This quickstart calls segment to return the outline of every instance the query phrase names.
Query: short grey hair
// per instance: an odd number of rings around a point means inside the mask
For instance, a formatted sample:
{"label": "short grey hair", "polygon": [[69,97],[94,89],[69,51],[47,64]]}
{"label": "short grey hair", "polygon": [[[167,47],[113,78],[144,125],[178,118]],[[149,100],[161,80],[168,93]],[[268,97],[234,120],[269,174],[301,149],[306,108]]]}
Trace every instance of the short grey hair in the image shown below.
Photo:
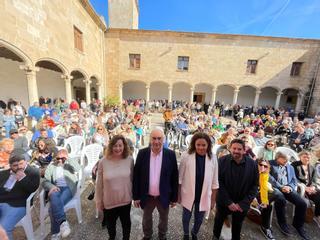
{"label": "short grey hair", "polygon": [[150,134],[151,136],[153,132],[157,131],[161,132],[162,136],[165,137],[164,131],[163,128],[159,127],[156,127],[152,129]]}

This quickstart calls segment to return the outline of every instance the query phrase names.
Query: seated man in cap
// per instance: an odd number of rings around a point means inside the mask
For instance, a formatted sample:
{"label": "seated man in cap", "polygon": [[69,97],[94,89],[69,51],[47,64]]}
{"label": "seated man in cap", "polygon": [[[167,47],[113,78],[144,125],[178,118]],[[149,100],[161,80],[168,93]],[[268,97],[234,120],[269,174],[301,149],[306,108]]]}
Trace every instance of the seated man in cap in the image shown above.
{"label": "seated man in cap", "polygon": [[13,141],[14,139],[14,149],[23,149],[26,153],[29,150],[28,141],[26,137],[24,136],[20,136],[18,130],[19,129],[11,129],[9,133],[10,133],[10,137]]}
{"label": "seated man in cap", "polygon": [[54,161],[51,162],[46,169],[42,185],[45,190],[48,191],[48,195],[50,203],[50,209],[49,209],[51,224],[51,239],[58,239],[67,237],[70,233],[70,228],[68,223],[66,219],[66,215],[64,211],[64,207],[72,198],[75,194],[77,190],[77,186],[78,178],[77,173],[81,168],[76,159],[68,158],[68,153],[66,149],[62,149],[58,151],[57,156]]}
{"label": "seated man in cap", "polygon": [[26,201],[30,194],[37,190],[39,186],[40,181],[40,177],[39,170],[28,165],[26,161],[22,151],[17,151],[12,152],[9,161],[10,169],[4,170],[0,172],[0,224],[5,230],[10,240],[13,240],[12,232],[16,224],[25,216],[26,212]]}

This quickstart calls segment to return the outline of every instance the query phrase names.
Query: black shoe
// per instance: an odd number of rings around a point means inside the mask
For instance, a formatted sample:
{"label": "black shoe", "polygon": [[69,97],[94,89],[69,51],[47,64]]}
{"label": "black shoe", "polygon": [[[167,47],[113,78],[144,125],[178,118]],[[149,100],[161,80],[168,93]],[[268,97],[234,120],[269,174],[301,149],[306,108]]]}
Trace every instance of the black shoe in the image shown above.
{"label": "black shoe", "polygon": [[95,191],[93,190],[89,195],[87,198],[89,200],[93,200],[95,195]]}
{"label": "black shoe", "polygon": [[278,223],[279,228],[282,233],[287,236],[289,236],[293,234],[292,230],[290,228],[287,224],[280,224]]}
{"label": "black shoe", "polygon": [[197,235],[193,234],[192,235],[192,240],[198,240]]}
{"label": "black shoe", "polygon": [[106,221],[103,220],[101,224],[102,228],[106,228],[107,224]]}
{"label": "black shoe", "polygon": [[270,228],[265,228],[261,226],[260,225],[260,229],[263,234],[266,238],[266,239],[271,240],[275,240],[275,238],[273,236],[272,232]]}
{"label": "black shoe", "polygon": [[189,235],[184,235],[183,240],[189,240]]}
{"label": "black shoe", "polygon": [[302,227],[296,228],[293,224],[294,227],[297,231],[301,238],[305,240],[309,240],[310,238],[307,234],[304,228]]}

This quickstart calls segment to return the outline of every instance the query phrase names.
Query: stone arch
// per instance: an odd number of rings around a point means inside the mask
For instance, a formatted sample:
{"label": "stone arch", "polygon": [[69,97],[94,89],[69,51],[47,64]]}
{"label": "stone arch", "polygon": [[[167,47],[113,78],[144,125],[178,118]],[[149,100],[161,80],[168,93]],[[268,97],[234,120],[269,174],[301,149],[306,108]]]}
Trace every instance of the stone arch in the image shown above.
{"label": "stone arch", "polygon": [[272,86],[265,86],[260,89],[261,91],[261,95],[260,93],[259,99],[258,106],[274,106],[276,101],[277,95],[280,89],[276,87]]}
{"label": "stone arch", "polygon": [[9,50],[15,54],[15,55],[19,56],[22,61],[20,62],[24,62],[26,65],[30,66],[34,66],[33,65],[31,58],[23,51],[14,45],[2,39],[0,39],[0,48],[5,48]]}
{"label": "stone arch", "polygon": [[99,79],[96,75],[92,75],[90,78],[91,84],[90,89],[90,93],[91,99],[94,98],[94,99],[98,99],[100,98],[99,93],[99,88],[101,83],[100,83]]}
{"label": "stone arch", "polygon": [[244,85],[239,88],[239,91],[237,104],[247,106],[252,106],[254,105],[254,101],[257,88],[252,85]]}
{"label": "stone arch", "polygon": [[136,80],[129,80],[122,82],[122,97],[124,100],[133,99],[146,99],[146,85],[147,85],[144,81]]}
{"label": "stone arch", "polygon": [[167,82],[161,81],[154,81],[150,82],[150,100],[168,100],[169,91],[168,86],[169,88],[169,84]]}
{"label": "stone arch", "polygon": [[29,96],[33,96],[32,93],[30,95],[29,92],[28,83],[26,74],[27,72],[23,69],[34,70],[33,67],[32,61],[24,52],[15,46],[1,39],[0,40],[0,80],[1,84],[0,91],[0,100],[6,102],[11,98],[22,103],[23,106],[28,107],[32,102],[37,101],[36,93],[34,98]]}
{"label": "stone arch", "polygon": [[234,85],[230,84],[222,84],[217,86],[216,101],[220,102],[221,103],[228,104],[232,104],[233,102],[233,98],[235,87]]}
{"label": "stone arch", "polygon": [[203,103],[210,104],[212,96],[212,93],[213,85],[209,83],[196,83],[194,86],[194,92],[193,101],[195,102],[199,102]]}
{"label": "stone arch", "polygon": [[173,83],[172,88],[172,100],[177,101],[185,101],[189,102],[190,98],[190,93],[192,86],[190,83],[183,81],[179,81],[181,82],[177,82]]}
{"label": "stone arch", "polygon": [[34,65],[39,68],[36,72],[38,91],[39,98],[43,97],[45,98],[49,98],[52,100],[56,98],[60,98],[65,99],[66,95],[65,83],[62,76],[68,74],[67,68],[59,61],[55,59],[51,58],[40,58]]}
{"label": "stone arch", "polygon": [[298,99],[299,89],[300,88],[294,87],[290,87],[288,88],[282,89],[282,94],[280,99],[280,103],[279,107],[281,107],[289,110],[293,109],[293,111],[296,107]]}
{"label": "stone arch", "polygon": [[50,70],[57,71],[58,71],[62,73],[63,74],[68,74],[68,72],[69,72],[67,68],[64,64],[57,60],[52,58],[39,58],[41,59],[37,60],[35,66],[45,68],[49,68],[47,69],[53,68]]}
{"label": "stone arch", "polygon": [[72,88],[72,98],[80,102],[82,100],[86,100],[86,85],[84,81],[87,80],[89,80],[87,73],[81,69],[73,69],[70,74],[72,78],[71,84]]}

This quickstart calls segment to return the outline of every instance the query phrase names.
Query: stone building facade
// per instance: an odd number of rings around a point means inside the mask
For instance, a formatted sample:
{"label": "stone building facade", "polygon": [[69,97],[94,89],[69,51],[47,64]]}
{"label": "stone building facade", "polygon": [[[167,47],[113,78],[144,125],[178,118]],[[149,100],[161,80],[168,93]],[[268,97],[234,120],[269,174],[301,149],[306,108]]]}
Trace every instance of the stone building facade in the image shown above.
{"label": "stone building facade", "polygon": [[[263,105],[290,107],[298,111],[306,105],[311,84],[317,73],[320,54],[320,40],[312,40],[266,37],[235,35],[177,32],[153,31],[121,29],[108,29],[106,36],[106,55],[107,83],[110,94],[118,94],[126,98],[133,97],[144,98],[148,100],[159,99],[166,99],[170,102],[173,100],[198,101],[210,103],[217,101],[233,104],[242,104],[254,106]],[[138,56],[139,67],[132,65],[131,55]],[[299,64],[297,72],[292,73]],[[314,106],[310,111],[317,111]],[[187,63],[185,69],[180,67]]]}
{"label": "stone building facade", "polygon": [[109,20],[108,29],[103,19],[96,14],[88,0],[53,1],[45,0],[2,0],[0,4],[0,62],[0,98],[6,101],[10,97],[21,100],[26,107],[37,100],[39,96],[66,98],[68,102],[72,99],[85,99],[88,103],[91,98],[104,98],[108,96],[118,96],[122,99],[133,98],[157,99],[195,101],[210,103],[217,101],[232,104],[257,105],[267,105],[289,107],[297,111],[308,108],[311,114],[320,111],[320,73],[319,69],[320,57],[320,40],[267,37],[237,35],[138,30],[139,9],[137,0],[108,0]]}
{"label": "stone building facade", "polygon": [[41,96],[54,98],[59,97],[66,98],[68,102],[73,98],[81,97],[89,102],[91,97],[94,96],[102,98],[105,91],[105,64],[104,53],[105,45],[104,37],[106,25],[95,12],[87,0],[72,0],[68,1],[60,0],[51,1],[45,0],[2,0],[0,4],[0,76],[1,86],[0,91],[1,99],[6,100],[11,97],[21,101],[25,105],[29,105],[36,101]]}

